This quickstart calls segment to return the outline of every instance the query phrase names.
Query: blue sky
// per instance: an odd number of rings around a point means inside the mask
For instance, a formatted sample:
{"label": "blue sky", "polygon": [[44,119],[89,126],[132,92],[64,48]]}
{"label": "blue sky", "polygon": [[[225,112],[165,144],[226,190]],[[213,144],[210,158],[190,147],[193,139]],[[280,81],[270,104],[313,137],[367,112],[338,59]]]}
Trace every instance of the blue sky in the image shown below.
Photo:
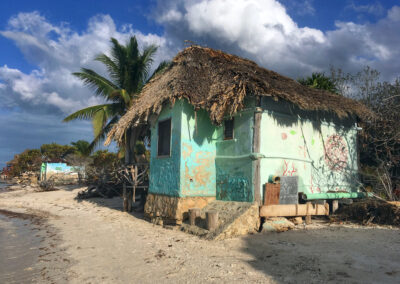
{"label": "blue sky", "polygon": [[2,134],[0,138],[0,168],[17,153],[49,142],[66,143],[80,139],[92,139],[91,122],[60,123],[63,117],[80,108],[102,102],[70,74],[83,66],[105,73],[103,67],[92,60],[95,55],[108,50],[110,37],[114,37],[123,42],[134,34],[141,45],[156,44],[160,47],[154,64],[171,58],[184,47],[184,40],[191,40],[199,44],[216,48],[255,60],[260,65],[294,78],[306,76],[315,71],[328,71],[330,64],[350,72],[355,72],[368,65],[379,70],[384,80],[393,80],[400,76],[400,1],[300,0],[232,0],[108,1],[91,0],[81,1],[35,1],[1,0],[0,5],[0,127]]}

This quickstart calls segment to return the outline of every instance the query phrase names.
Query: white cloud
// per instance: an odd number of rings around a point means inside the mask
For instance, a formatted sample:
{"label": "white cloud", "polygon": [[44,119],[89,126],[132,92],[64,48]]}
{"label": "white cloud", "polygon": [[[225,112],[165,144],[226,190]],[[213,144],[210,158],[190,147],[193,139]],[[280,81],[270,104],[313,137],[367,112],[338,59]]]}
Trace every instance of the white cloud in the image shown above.
{"label": "white cloud", "polygon": [[[66,23],[56,25],[47,21],[44,17],[37,12],[21,13],[10,19],[6,30],[0,31],[1,35],[14,41],[28,60],[38,68],[29,73],[24,73],[19,70],[11,68],[6,65],[0,67],[0,79],[3,83],[0,89],[0,97],[3,101],[2,105],[8,107],[17,106],[24,109],[47,112],[52,111],[57,113],[68,114],[80,108],[101,102],[100,98],[94,96],[90,90],[83,86],[82,82],[70,74],[77,71],[82,67],[92,68],[105,75],[105,69],[101,64],[93,61],[94,57],[101,52],[107,52],[110,47],[110,38],[114,37],[122,43],[126,42],[132,34],[136,36],[140,46],[155,44],[161,47],[155,59],[155,65],[159,62],[172,56],[163,37],[153,34],[144,34],[134,29],[129,25],[125,25],[119,31],[109,15],[98,15],[91,18],[85,31],[79,33],[70,29]],[[43,106],[40,110],[37,105]]]}
{"label": "white cloud", "polygon": [[[24,72],[6,65],[0,67],[0,127],[5,135],[0,135],[0,167],[16,153],[20,152],[27,148],[39,147],[41,144],[55,142],[65,144],[81,139],[92,140],[92,134],[90,122],[81,122],[61,123],[64,117],[72,112],[84,107],[103,103],[103,99],[96,96],[75,77],[70,73],[79,71],[81,67],[91,68],[102,74],[107,72],[100,63],[93,61],[94,57],[101,52],[107,52],[110,47],[110,38],[114,37],[123,44],[134,34],[137,38],[140,46],[155,44],[160,47],[155,60],[155,66],[163,60],[171,58],[172,54],[165,38],[154,34],[145,34],[133,29],[131,25],[126,25],[118,29],[110,16],[106,15],[98,15],[89,19],[87,29],[79,32],[70,29],[67,23],[55,24],[50,22],[36,11],[31,13],[20,13],[9,20],[7,28],[0,32],[1,35],[13,41],[31,64],[37,67],[30,72]],[[111,149],[115,149],[115,144]]]}
{"label": "white cloud", "polygon": [[[289,15],[285,6],[275,0],[237,0],[233,1],[223,0],[191,0],[187,1],[177,0],[175,1],[159,1],[155,18],[165,27],[166,33],[165,37],[174,39],[177,45],[186,40],[231,52],[254,60],[264,66],[295,78],[301,76],[306,76],[315,71],[325,71],[332,65],[342,68],[346,71],[358,71],[365,65],[369,65],[380,70],[387,80],[399,76],[399,72],[393,72],[396,68],[400,71],[400,61],[398,45],[400,38],[400,8],[396,6],[389,10],[387,16],[376,23],[357,24],[350,22],[337,22],[334,30],[324,31],[310,27],[300,27]],[[310,1],[306,1],[311,9],[313,9]],[[174,18],[170,15],[179,15]]]}
{"label": "white cloud", "polygon": [[363,5],[357,5],[356,3],[352,2],[346,6],[346,9],[349,9],[354,11],[358,13],[370,14],[372,15],[379,16],[384,14],[385,10],[381,3],[377,2]]}

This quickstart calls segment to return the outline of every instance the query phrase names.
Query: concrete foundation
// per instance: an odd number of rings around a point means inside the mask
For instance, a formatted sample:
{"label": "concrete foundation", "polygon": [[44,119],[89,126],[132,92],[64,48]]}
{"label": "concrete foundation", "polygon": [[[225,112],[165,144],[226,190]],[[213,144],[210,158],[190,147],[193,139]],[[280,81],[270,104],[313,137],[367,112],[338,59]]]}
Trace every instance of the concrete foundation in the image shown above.
{"label": "concrete foundation", "polygon": [[188,212],[190,208],[202,208],[206,206],[209,202],[215,200],[215,197],[175,197],[164,195],[155,194],[149,193],[146,202],[144,210],[145,217],[149,219],[153,222],[159,224],[181,224],[183,220],[188,218]]}
{"label": "concrete foundation", "polygon": [[[211,202],[201,210],[201,214],[196,220],[195,225],[191,225],[188,223],[183,223],[181,229],[186,232],[208,239],[219,240],[244,235],[256,233],[260,227],[259,208],[258,204],[254,203],[243,202],[221,201],[217,200]],[[206,213],[211,211],[212,212],[218,212],[218,226],[213,230],[207,230]]]}

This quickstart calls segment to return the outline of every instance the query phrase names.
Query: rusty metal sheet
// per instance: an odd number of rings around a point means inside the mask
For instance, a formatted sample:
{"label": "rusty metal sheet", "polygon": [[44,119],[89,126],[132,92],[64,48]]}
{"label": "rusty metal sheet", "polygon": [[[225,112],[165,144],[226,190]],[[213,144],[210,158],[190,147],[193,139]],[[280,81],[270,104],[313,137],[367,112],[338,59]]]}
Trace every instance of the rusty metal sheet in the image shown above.
{"label": "rusty metal sheet", "polygon": [[280,192],[280,184],[267,183],[265,184],[264,199],[264,205],[272,205],[279,204]]}

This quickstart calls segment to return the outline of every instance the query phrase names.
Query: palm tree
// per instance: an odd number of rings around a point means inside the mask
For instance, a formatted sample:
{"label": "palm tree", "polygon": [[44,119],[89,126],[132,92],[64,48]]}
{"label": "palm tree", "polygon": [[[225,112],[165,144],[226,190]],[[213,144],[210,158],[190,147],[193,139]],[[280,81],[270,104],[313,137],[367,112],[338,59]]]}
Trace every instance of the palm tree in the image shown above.
{"label": "palm tree", "polygon": [[76,152],[78,155],[79,156],[84,157],[88,157],[89,156],[91,152],[90,149],[90,144],[88,141],[84,140],[79,140],[75,142],[71,142],[70,144],[76,148]]}
{"label": "palm tree", "polygon": [[[95,60],[104,64],[109,75],[109,79],[102,76],[90,69],[81,68],[81,72],[72,73],[77,77],[81,79],[85,85],[94,90],[95,94],[104,98],[107,103],[84,108],[64,118],[64,122],[79,119],[85,119],[92,120],[94,135],[94,139],[91,143],[89,148],[91,152],[106,136],[113,126],[119,119],[130,107],[134,98],[137,97],[141,90],[148,80],[150,70],[157,48],[154,44],[144,48],[142,52],[139,51],[137,41],[135,37],[131,37],[127,45],[121,45],[116,39],[111,38],[112,47],[110,57],[103,53],[97,56]],[[156,70],[157,72],[166,67],[167,63],[163,62]]]}
{"label": "palm tree", "polygon": [[329,77],[325,76],[325,74],[323,73],[312,73],[312,76],[306,78],[298,79],[298,82],[303,85],[318,89],[321,89],[329,91],[333,93],[338,93],[338,90],[333,80]]}

